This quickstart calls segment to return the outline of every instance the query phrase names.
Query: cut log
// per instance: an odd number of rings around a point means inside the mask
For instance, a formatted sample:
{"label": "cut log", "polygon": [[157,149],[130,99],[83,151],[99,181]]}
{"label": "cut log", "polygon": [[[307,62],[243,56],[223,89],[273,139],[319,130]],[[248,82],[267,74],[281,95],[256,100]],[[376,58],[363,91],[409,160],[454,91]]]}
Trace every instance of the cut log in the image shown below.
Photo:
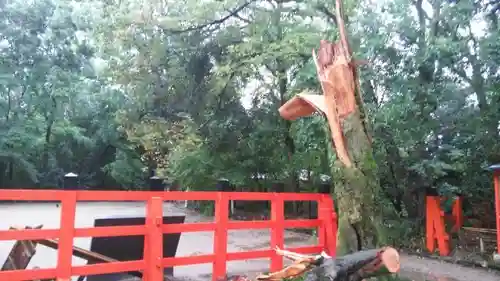
{"label": "cut log", "polygon": [[348,263],[352,269],[356,269],[356,274],[362,278],[367,278],[391,274],[398,272],[400,268],[399,255],[397,251],[394,248],[389,247],[381,249],[375,250],[370,250],[358,252],[350,255],[345,256],[344,259],[349,259]]}
{"label": "cut log", "polygon": [[399,255],[396,249],[389,247],[384,248],[362,251],[340,257],[336,259],[324,254],[313,256],[308,256],[286,251],[276,250],[277,254],[281,255],[294,261],[294,263],[280,271],[258,276],[257,280],[273,281],[293,277],[297,277],[310,271],[311,273],[305,278],[309,281],[327,280],[340,281],[361,280],[367,278],[392,274],[398,272],[400,268]]}

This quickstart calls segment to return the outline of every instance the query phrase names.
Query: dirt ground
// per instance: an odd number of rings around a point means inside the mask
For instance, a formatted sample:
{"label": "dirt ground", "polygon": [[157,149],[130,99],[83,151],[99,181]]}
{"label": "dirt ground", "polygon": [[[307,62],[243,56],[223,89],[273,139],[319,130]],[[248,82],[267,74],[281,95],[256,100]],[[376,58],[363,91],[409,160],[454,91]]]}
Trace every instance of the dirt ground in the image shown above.
{"label": "dirt ground", "polygon": [[[500,281],[500,272],[489,272],[483,269],[477,269],[411,256],[402,255],[402,275],[415,281]],[[1,203],[0,208],[0,229],[6,229],[10,226],[15,225],[19,226],[44,224],[44,228],[57,228],[59,224],[59,209],[55,203]],[[112,203],[104,202],[78,203],[76,217],[76,227],[92,227],[95,218],[122,215],[134,215],[143,216],[145,212],[144,204],[136,202],[118,202]],[[246,230],[242,231],[230,231],[228,241],[228,252],[262,249],[270,248],[270,235],[268,230]],[[194,233],[182,233],[176,256],[188,256],[204,254],[209,254],[213,252],[213,232],[198,232]],[[269,263],[268,259],[258,259],[254,260],[228,262],[228,274],[257,273],[268,269]],[[212,264],[202,264],[179,267],[174,268],[174,276],[198,280],[205,280],[210,279]],[[39,246],[36,254],[30,263],[29,268],[36,266],[43,268],[56,267],[56,254],[54,250]],[[213,218],[204,216],[170,203],[164,203],[164,215],[186,215],[186,222],[212,221]],[[285,235],[285,246],[290,247],[307,246],[317,243],[313,237],[304,234],[287,231]],[[14,241],[0,241],[0,264],[5,260]],[[90,238],[79,238],[74,241],[75,245],[86,249],[90,248]],[[83,265],[85,261],[78,258],[73,258],[73,265]]]}

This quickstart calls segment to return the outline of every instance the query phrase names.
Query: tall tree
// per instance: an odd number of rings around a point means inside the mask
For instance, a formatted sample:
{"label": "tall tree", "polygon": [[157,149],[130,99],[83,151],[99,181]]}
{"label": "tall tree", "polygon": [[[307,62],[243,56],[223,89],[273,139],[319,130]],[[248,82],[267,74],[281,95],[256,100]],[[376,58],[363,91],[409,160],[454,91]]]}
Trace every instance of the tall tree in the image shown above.
{"label": "tall tree", "polygon": [[331,140],[338,158],[332,164],[333,177],[335,181],[335,195],[339,213],[339,237],[341,253],[350,252],[387,243],[387,234],[384,230],[381,202],[383,202],[377,172],[377,166],[373,157],[371,138],[366,125],[367,121],[359,85],[356,62],[352,57],[352,53],[348,40],[341,1],[336,1],[336,19],[340,35],[338,42],[333,44],[322,40],[317,59],[313,50],[313,55],[317,68],[318,77],[322,87],[323,95],[300,94],[292,99],[279,109],[281,114],[285,119],[292,119],[308,115],[317,110],[326,116],[331,134]]}

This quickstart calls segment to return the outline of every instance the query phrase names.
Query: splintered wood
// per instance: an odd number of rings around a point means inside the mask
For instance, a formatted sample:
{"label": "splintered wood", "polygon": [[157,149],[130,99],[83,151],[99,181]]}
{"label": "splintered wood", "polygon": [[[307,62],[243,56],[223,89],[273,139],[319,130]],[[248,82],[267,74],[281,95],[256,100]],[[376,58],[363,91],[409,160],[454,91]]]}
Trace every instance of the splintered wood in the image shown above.
{"label": "splintered wood", "polygon": [[291,278],[299,276],[303,274],[311,269],[316,265],[316,261],[320,260],[322,258],[326,257],[331,258],[324,253],[324,252],[320,255],[314,256],[304,255],[297,253],[279,249],[281,248],[275,247],[276,254],[277,254],[293,261],[293,263],[279,271],[267,274],[262,274],[256,277],[258,281],[276,281],[281,280],[287,278]]}
{"label": "splintered wood", "polygon": [[318,78],[322,88],[323,95],[299,94],[281,106],[279,110],[280,114],[284,119],[291,120],[311,115],[315,112],[320,112],[326,116],[330,129],[331,137],[338,158],[346,167],[352,167],[352,162],[346,144],[342,127],[342,121],[351,114],[357,111],[356,93],[359,89],[359,84],[356,69],[357,64],[352,59],[352,53],[350,49],[343,20],[343,15],[341,1],[336,0],[336,17],[339,28],[340,36],[340,40],[336,43],[332,43],[321,39],[317,57],[314,50],[312,52],[314,62],[316,66]]}
{"label": "splintered wood", "polygon": [[341,120],[343,119],[356,110],[355,90],[355,82],[353,78],[353,69],[350,63],[350,59],[343,55],[343,48],[341,43],[328,43],[333,50],[334,48],[334,55],[331,59],[332,61],[328,67],[324,70],[318,69],[318,75],[322,84],[324,93],[327,96],[331,96],[338,116]]}

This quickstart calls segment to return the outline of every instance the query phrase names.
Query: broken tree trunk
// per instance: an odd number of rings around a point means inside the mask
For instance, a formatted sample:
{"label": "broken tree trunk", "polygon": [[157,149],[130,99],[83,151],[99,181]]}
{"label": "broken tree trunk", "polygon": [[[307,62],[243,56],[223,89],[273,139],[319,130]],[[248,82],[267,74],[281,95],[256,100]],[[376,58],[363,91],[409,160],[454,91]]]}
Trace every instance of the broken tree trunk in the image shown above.
{"label": "broken tree trunk", "polygon": [[330,131],[330,135],[337,158],[331,165],[333,178],[335,182],[335,197],[338,208],[339,222],[339,229],[338,254],[350,253],[363,249],[385,245],[387,241],[383,224],[382,205],[388,205],[382,202],[376,164],[373,158],[371,138],[367,131],[356,66],[359,64],[352,60],[352,53],[349,46],[343,21],[341,0],[336,0],[336,18],[340,33],[340,42],[332,43],[322,40],[318,52],[318,57],[313,50],[313,58],[316,64],[318,75],[324,95],[300,94],[290,100],[280,108],[280,113],[283,118],[290,120],[309,115],[315,112],[320,112],[326,117]]}
{"label": "broken tree trunk", "polygon": [[361,281],[373,277],[379,277],[398,272],[400,267],[399,260],[399,255],[397,251],[389,246],[384,248],[361,251],[357,252],[337,258],[324,258],[319,262],[319,266],[311,270],[311,272],[306,276],[305,281],[322,280],[326,277],[326,280],[341,281]]}
{"label": "broken tree trunk", "polygon": [[343,281],[360,281],[367,278],[382,276],[398,272],[400,267],[398,251],[390,247],[385,247],[380,249],[362,251],[336,258],[329,256],[323,252],[319,255],[311,256],[305,255],[276,248],[276,253],[293,261],[291,265],[286,267],[282,270],[268,274],[262,274],[257,277],[257,281],[278,281],[295,277],[307,274],[305,279],[312,281],[322,280]]}

